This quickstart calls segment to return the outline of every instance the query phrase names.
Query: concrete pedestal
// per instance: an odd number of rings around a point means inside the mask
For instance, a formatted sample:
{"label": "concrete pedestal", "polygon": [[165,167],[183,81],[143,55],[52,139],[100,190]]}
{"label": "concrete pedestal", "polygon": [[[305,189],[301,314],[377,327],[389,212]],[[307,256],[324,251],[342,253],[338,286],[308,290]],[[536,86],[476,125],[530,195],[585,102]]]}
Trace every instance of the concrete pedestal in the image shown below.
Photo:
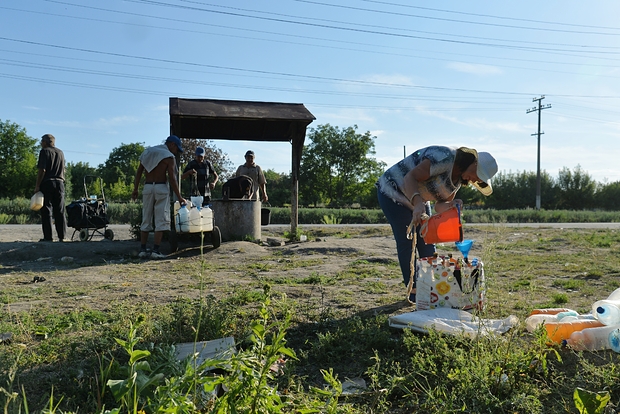
{"label": "concrete pedestal", "polygon": [[219,229],[223,241],[229,241],[249,239],[257,240],[261,238],[261,202],[256,200],[229,199],[231,200],[213,200],[211,201],[215,224]]}

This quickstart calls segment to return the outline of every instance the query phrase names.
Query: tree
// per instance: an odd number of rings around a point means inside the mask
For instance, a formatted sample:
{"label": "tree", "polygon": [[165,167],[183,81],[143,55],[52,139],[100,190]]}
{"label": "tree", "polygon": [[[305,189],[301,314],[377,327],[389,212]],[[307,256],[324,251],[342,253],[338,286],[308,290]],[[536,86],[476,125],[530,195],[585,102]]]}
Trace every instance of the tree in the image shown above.
{"label": "tree", "polygon": [[37,144],[38,140],[27,135],[25,128],[19,126],[19,125],[8,120],[4,122],[0,119],[0,166],[0,198],[29,197],[33,194],[36,182],[37,168]]}
{"label": "tree", "polygon": [[595,195],[595,203],[596,207],[612,211],[616,211],[620,209],[620,205],[618,201],[620,198],[620,181],[616,181],[611,183],[601,184],[598,189]]}
{"label": "tree", "polygon": [[[85,196],[84,181],[85,177],[90,176],[97,176],[97,171],[95,167],[91,167],[87,162],[80,162],[74,163],[68,162],[66,166],[67,173],[65,178],[67,182],[66,191],[70,198],[76,200]],[[87,178],[86,181],[89,193],[98,194],[101,190],[97,190],[99,183]]]}
{"label": "tree", "polygon": [[370,156],[375,155],[374,144],[375,137],[371,136],[370,131],[363,134],[358,134],[356,125],[343,129],[326,124],[310,130],[308,137],[312,143],[305,146],[302,155],[300,174],[300,196],[303,204],[327,204],[337,206],[350,205],[368,200],[376,192],[374,184],[385,168],[385,164]]}
{"label": "tree", "polygon": [[584,209],[594,207],[594,195],[596,188],[596,183],[587,172],[583,171],[580,165],[577,165],[572,172],[566,167],[560,170],[557,183],[561,194],[561,199],[558,208],[567,209]]}
{"label": "tree", "polygon": [[[122,144],[118,147],[113,149],[105,163],[99,165],[98,172],[104,182],[106,192],[118,194],[130,194],[133,189],[133,183],[136,172],[139,166],[139,158],[145,148],[143,143],[135,143],[131,144]],[[127,201],[130,199],[123,196],[123,199],[114,201]],[[123,189],[118,187],[119,185],[126,188]],[[114,191],[111,190],[114,185]]]}
{"label": "tree", "polygon": [[285,205],[290,205],[291,201],[291,191],[292,181],[291,174],[279,173],[271,169],[264,171],[265,178],[267,182],[267,193],[269,197],[269,204],[272,206],[277,206],[281,207]]}

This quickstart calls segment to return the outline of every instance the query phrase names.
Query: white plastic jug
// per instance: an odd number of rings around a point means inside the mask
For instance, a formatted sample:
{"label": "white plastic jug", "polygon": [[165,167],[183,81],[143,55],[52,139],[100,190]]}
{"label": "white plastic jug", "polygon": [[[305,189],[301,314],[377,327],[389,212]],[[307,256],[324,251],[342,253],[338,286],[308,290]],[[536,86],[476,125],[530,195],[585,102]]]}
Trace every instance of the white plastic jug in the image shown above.
{"label": "white plastic jug", "polygon": [[44,201],[44,197],[43,192],[39,191],[32,196],[30,202],[30,209],[34,211],[38,211],[39,210],[43,207]]}
{"label": "white plastic jug", "polygon": [[208,232],[213,230],[213,211],[207,206],[206,206],[200,211],[201,215],[201,219],[202,231]]}
{"label": "white plastic jug", "polygon": [[602,300],[595,302],[592,306],[592,314],[602,323],[609,326],[614,325],[620,325],[620,300],[608,300]]}
{"label": "white plastic jug", "polygon": [[189,212],[189,231],[190,233],[194,233],[201,232],[202,230],[201,215],[199,209],[196,207],[192,207]]}
{"label": "white plastic jug", "polygon": [[177,232],[184,233],[189,232],[189,211],[186,205],[183,205],[178,211],[176,218],[175,229],[176,227]]}

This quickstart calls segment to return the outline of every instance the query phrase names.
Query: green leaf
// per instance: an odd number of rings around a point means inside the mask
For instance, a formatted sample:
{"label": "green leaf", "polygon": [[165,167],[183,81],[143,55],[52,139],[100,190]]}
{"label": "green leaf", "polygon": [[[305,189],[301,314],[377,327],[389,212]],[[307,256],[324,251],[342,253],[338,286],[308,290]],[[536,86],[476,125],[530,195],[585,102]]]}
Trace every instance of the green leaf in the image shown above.
{"label": "green leaf", "polygon": [[602,414],[610,400],[610,395],[608,391],[596,392],[589,391],[578,387],[575,389],[573,397],[577,408],[581,414]]}
{"label": "green leaf", "polygon": [[108,380],[107,384],[111,391],[114,397],[117,402],[121,400],[130,390],[133,383],[133,379],[129,379],[125,380]]}
{"label": "green leaf", "polygon": [[147,358],[151,354],[149,351],[145,350],[134,350],[130,355],[130,359],[129,363],[132,364],[142,359]]}

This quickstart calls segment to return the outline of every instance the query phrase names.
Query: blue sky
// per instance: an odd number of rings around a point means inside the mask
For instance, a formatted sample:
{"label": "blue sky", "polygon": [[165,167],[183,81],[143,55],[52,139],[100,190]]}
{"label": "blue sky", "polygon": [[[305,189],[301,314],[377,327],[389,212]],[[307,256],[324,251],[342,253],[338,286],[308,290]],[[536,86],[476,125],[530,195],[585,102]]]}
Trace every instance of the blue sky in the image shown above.
{"label": "blue sky", "polygon": [[[302,103],[317,117],[310,127],[328,123],[342,128],[357,125],[359,133],[370,131],[376,138],[376,157],[390,165],[415,149],[435,144],[473,147],[494,154],[502,172],[537,171],[537,112],[526,113],[543,94],[542,104],[552,106],[542,111],[541,168],[556,178],[561,167],[572,169],[579,165],[599,182],[620,181],[620,5],[616,0],[580,1],[454,1],[428,2],[364,0],[329,1],[283,0],[173,0],[165,1],[127,0],[4,0],[0,5],[0,118],[23,126],[35,139],[46,133],[54,134],[68,161],[83,161],[97,167],[121,143],[143,142],[146,146],[160,144],[169,132],[168,97],[227,99]],[[290,172],[290,146],[286,143],[262,143],[217,140],[214,144],[226,152],[234,165],[242,164],[246,149],[253,149],[262,168]]]}

